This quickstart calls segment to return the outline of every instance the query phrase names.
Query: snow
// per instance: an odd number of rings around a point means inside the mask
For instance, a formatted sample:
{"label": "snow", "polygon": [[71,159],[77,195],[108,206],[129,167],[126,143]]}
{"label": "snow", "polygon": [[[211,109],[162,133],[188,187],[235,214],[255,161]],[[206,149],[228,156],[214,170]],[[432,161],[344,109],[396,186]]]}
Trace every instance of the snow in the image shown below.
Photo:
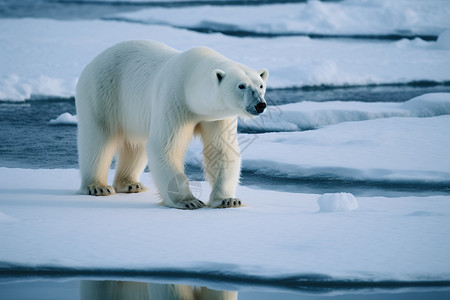
{"label": "snow", "polygon": [[304,3],[252,6],[199,6],[187,8],[154,8],[141,10],[136,12],[122,13],[109,17],[115,20],[122,20],[152,24],[165,24],[178,27],[193,28],[208,28],[225,31],[241,31],[271,34],[296,34],[341,35],[438,35],[444,30],[450,27],[450,3],[445,0],[430,1],[386,0],[374,0],[370,1],[358,0],[351,0],[335,2],[323,2],[315,0]]}
{"label": "snow", "polygon": [[355,210],[358,208],[358,203],[356,198],[350,193],[327,193],[320,196],[317,200],[317,202],[320,208],[319,212],[347,212]]}
{"label": "snow", "polygon": [[[0,186],[0,234],[2,241],[0,252],[0,269],[5,270],[19,266],[32,268],[47,267],[75,268],[83,270],[179,270],[197,272],[205,271],[237,278],[248,276],[259,278],[291,276],[301,278],[316,276],[331,276],[327,279],[374,280],[440,280],[449,278],[450,262],[448,258],[450,221],[450,202],[448,196],[387,198],[381,197],[358,197],[359,209],[349,212],[318,213],[318,195],[255,190],[243,187],[238,188],[238,196],[246,203],[245,207],[233,209],[214,209],[206,208],[194,211],[182,211],[161,206],[154,190],[138,194],[117,195],[104,198],[77,194],[79,175],[77,170],[35,170],[0,168],[1,179]],[[201,198],[206,201],[210,188],[201,181]],[[148,173],[141,180],[149,183]]]}
{"label": "snow", "polygon": [[67,112],[60,115],[55,119],[53,119],[49,121],[49,125],[76,125],[77,123],[77,117]]}
{"label": "snow", "polygon": [[450,59],[449,50],[441,45],[446,42],[427,42],[420,39],[383,42],[366,40],[357,43],[344,40],[317,40],[306,37],[286,37],[273,39],[228,37],[218,34],[203,34],[165,26],[136,24],[108,21],[60,21],[41,19],[0,19],[0,43],[5,46],[0,48],[0,100],[21,101],[38,96],[74,97],[78,77],[85,65],[103,50],[120,41],[134,39],[149,39],[158,40],[180,50],[186,50],[200,45],[212,48],[232,59],[243,63],[255,69],[266,67],[270,72],[268,87],[274,88],[330,85],[336,86],[396,83],[405,83],[424,80],[443,82],[450,80]]}

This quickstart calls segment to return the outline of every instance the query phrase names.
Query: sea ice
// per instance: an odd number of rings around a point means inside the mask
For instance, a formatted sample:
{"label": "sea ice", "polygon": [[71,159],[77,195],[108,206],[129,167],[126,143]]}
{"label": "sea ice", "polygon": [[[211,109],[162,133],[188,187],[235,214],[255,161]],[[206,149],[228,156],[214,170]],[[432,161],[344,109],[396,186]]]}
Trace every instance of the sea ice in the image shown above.
{"label": "sea ice", "polygon": [[[332,280],[408,280],[449,280],[450,261],[448,257],[450,220],[450,202],[448,196],[386,198],[382,197],[358,197],[359,207],[357,213],[317,213],[317,199],[319,195],[256,190],[240,186],[236,194],[247,206],[233,209],[217,209],[205,208],[193,211],[176,210],[161,206],[155,189],[137,194],[122,194],[106,197],[95,197],[77,194],[80,181],[78,169],[31,170],[12,168],[0,168],[0,238],[0,271],[9,272],[20,266],[30,271],[55,267],[67,270],[142,271],[163,270],[215,274],[229,278],[304,278],[310,276]],[[207,201],[211,188],[204,182],[197,182],[202,190],[200,199]],[[332,203],[342,196],[331,195]],[[141,180],[151,181],[147,172]]]}

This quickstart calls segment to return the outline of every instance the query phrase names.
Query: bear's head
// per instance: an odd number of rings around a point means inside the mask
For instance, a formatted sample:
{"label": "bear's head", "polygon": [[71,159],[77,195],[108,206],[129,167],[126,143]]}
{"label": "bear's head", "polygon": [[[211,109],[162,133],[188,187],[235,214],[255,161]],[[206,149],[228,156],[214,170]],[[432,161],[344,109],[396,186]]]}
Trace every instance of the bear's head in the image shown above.
{"label": "bear's head", "polygon": [[226,70],[216,69],[212,72],[212,78],[216,85],[219,97],[227,108],[233,111],[240,116],[255,116],[263,113],[266,107],[265,93],[266,89],[266,81],[269,74],[268,70],[264,69],[256,71],[241,65],[226,68]]}

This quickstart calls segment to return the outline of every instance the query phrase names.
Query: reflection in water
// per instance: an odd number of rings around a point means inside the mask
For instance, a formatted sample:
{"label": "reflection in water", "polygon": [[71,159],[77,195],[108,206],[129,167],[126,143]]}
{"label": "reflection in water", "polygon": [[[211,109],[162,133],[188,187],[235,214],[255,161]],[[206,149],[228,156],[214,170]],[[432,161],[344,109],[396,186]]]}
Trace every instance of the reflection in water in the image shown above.
{"label": "reflection in water", "polygon": [[220,291],[209,289],[205,287],[198,287],[186,285],[166,284],[160,284],[124,281],[87,281],[81,281],[80,290],[81,300],[236,300],[239,293],[231,291]]}

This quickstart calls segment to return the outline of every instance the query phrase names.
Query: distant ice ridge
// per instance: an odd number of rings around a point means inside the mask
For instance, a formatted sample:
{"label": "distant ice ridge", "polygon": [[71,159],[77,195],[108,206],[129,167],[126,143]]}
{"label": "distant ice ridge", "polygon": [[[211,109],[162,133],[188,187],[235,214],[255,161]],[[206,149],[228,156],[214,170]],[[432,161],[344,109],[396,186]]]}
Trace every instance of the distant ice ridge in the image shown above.
{"label": "distant ice ridge", "polygon": [[[427,42],[419,39],[390,42],[360,41],[356,43],[343,40],[317,40],[304,37],[287,37],[274,39],[250,38],[239,38],[215,34],[203,34],[167,26],[147,25],[107,21],[60,21],[41,19],[0,19],[0,41],[3,46],[0,49],[0,100],[21,101],[38,96],[74,97],[77,79],[86,64],[102,51],[118,42],[133,39],[150,39],[160,41],[180,50],[186,50],[200,45],[212,48],[230,58],[256,69],[264,67],[270,71],[268,86],[272,88],[278,88],[329,85],[333,86],[402,83],[424,80],[443,82],[450,81],[450,56],[444,32],[437,42]],[[41,38],[44,31],[46,38]],[[285,13],[291,13],[286,8]]]}
{"label": "distant ice ridge", "polygon": [[315,129],[334,124],[351,121],[361,121],[381,118],[400,117],[430,117],[450,114],[450,93],[431,93],[416,97],[403,103],[374,103],[333,101],[329,102],[311,102],[307,101],[279,106],[269,106],[267,111],[257,118],[251,119],[241,119],[239,123],[239,131],[250,132],[289,131],[294,131]]}
{"label": "distant ice ridge", "polygon": [[335,2],[323,2],[314,0],[303,3],[253,6],[199,6],[184,8],[154,8],[133,12],[114,15],[111,19],[122,20],[152,24],[164,24],[179,27],[192,28],[230,32],[244,32],[268,34],[294,34],[339,35],[402,35],[406,36],[423,35],[438,35],[444,30],[450,27],[450,2],[445,0],[426,1],[388,0],[351,0]]}

